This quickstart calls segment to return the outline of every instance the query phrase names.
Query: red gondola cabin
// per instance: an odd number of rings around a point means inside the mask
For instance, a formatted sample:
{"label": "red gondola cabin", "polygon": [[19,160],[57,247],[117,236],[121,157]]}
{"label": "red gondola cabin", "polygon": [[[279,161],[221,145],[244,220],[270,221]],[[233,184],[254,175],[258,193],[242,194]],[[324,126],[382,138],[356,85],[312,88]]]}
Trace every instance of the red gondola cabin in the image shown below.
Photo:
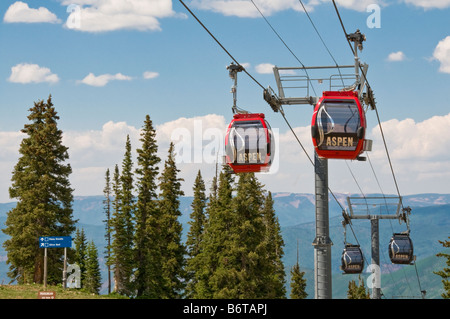
{"label": "red gondola cabin", "polygon": [[272,164],[275,144],[274,146],[273,134],[269,124],[265,119],[264,114],[260,113],[254,114],[235,114],[231,122],[228,127],[225,139],[225,155],[226,163],[232,168],[235,173],[254,172],[267,172]]}
{"label": "red gondola cabin", "polygon": [[340,92],[332,91],[325,91],[316,106],[313,115],[311,126],[312,139],[316,151],[319,157],[335,159],[359,159],[359,156],[364,150],[366,124],[365,113],[358,98],[357,92],[351,91],[344,91]]}

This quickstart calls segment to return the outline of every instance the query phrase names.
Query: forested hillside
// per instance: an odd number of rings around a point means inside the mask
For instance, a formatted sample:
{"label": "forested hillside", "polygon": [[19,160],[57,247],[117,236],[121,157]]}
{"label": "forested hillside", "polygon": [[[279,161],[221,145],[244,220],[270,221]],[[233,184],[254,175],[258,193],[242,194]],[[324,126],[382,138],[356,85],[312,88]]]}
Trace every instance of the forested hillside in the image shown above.
{"label": "forested hillside", "polygon": [[[445,260],[436,257],[437,253],[444,250],[438,240],[444,240],[449,236],[450,222],[450,195],[438,194],[419,194],[405,197],[405,204],[412,206],[411,221],[411,234],[417,259],[417,268],[422,288],[427,290],[426,298],[439,298],[443,291],[441,278],[432,272],[445,267]],[[314,298],[314,286],[313,277],[314,273],[313,248],[311,244],[314,238],[315,225],[314,216],[314,196],[310,194],[273,193],[275,211],[280,223],[285,246],[283,261],[287,275],[285,280],[289,282],[289,269],[296,263],[298,243],[299,263],[302,271],[306,272],[308,298]],[[382,288],[385,298],[419,297],[419,290],[414,266],[392,265],[387,254],[387,245],[393,232],[403,231],[405,227],[396,220],[390,221],[386,220],[380,223],[380,256],[382,272]],[[90,196],[86,197],[74,197],[74,218],[78,219],[77,228],[83,228],[89,240],[93,240],[100,253],[105,249],[105,220],[103,196]],[[341,212],[330,203],[330,236],[333,242],[332,253],[333,279],[333,298],[346,298],[349,280],[358,280],[358,275],[342,275],[339,269],[343,243],[343,232]],[[366,258],[370,261],[370,221],[359,220],[353,222],[353,228]],[[180,198],[180,210],[182,214],[179,218],[183,228],[183,240],[186,241],[186,235],[189,230],[189,216],[191,212],[192,197],[184,196]],[[2,246],[0,252],[0,282],[6,283],[10,280],[7,276],[6,253]],[[4,225],[6,214],[16,203],[0,203],[0,223]],[[106,269],[104,255],[99,253],[103,282],[106,278]],[[355,243],[354,235],[348,233],[347,241]],[[6,235],[0,232],[0,243],[7,239]],[[367,279],[368,275],[364,273],[363,278]],[[105,293],[105,284],[101,292]],[[339,197],[345,198],[344,194]]]}

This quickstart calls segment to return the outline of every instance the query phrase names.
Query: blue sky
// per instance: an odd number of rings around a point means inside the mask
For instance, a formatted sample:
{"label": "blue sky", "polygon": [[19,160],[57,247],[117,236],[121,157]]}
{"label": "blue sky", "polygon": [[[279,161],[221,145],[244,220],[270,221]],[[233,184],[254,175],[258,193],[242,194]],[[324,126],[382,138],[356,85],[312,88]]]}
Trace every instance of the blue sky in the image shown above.
{"label": "blue sky", "polygon": [[[202,124],[203,133],[208,128],[225,129],[232,116],[231,82],[226,67],[231,60],[177,0],[24,0],[20,1],[1,1],[0,52],[0,149],[0,202],[7,202],[11,173],[18,156],[17,152],[22,136],[18,133],[27,121],[28,110],[34,102],[52,95],[55,106],[61,118],[59,127],[64,131],[73,170],[72,183],[76,195],[97,195],[102,193],[104,171],[122,160],[126,135],[131,134],[134,149],[138,147],[139,132],[146,114],[150,115],[157,129],[161,156],[165,157],[168,144],[175,129],[186,128],[194,135],[194,122]],[[336,2],[348,33],[360,30],[368,38],[360,55],[362,61],[369,64],[368,78],[374,93],[402,194],[433,192],[450,193],[450,103],[445,94],[450,87],[450,0],[414,0],[378,1],[341,0]],[[283,45],[249,1],[186,0],[185,2],[236,59],[264,86],[276,87],[273,74],[260,67],[265,64],[296,67],[300,64]],[[279,167],[277,171],[260,177],[269,191],[314,192],[312,168],[279,114],[273,112],[262,98],[262,89],[241,72],[238,81],[238,105],[251,111],[265,113],[272,126],[279,131]],[[329,65],[333,63],[297,0],[254,0],[269,21],[305,66]],[[331,2],[326,0],[305,0],[304,4],[325,42],[339,64],[353,64],[353,58]],[[369,155],[385,193],[396,193],[377,126],[375,111],[367,111],[369,138],[374,139],[374,149]],[[306,147],[313,150],[308,128],[312,114],[311,106],[284,106],[287,117]],[[359,192],[344,161],[331,161],[330,166],[330,187],[336,192]],[[210,181],[214,168],[213,163],[180,163],[186,194],[190,194],[195,173],[201,168],[206,181]],[[348,162],[364,192],[379,192],[378,186],[368,163]],[[380,28],[368,28],[367,20],[373,12],[365,10],[372,4],[380,5]],[[66,23],[76,23],[68,9],[70,5],[79,10],[80,24],[70,28]]]}

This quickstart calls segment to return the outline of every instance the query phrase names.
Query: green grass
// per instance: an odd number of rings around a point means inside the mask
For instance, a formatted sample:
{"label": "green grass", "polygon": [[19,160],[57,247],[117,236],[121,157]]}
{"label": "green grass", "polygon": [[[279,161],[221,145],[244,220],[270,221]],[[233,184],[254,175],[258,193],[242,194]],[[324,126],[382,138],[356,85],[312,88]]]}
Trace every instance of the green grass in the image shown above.
{"label": "green grass", "polygon": [[103,295],[98,295],[87,292],[80,289],[64,289],[60,286],[51,286],[47,285],[47,289],[45,290],[44,289],[43,285],[33,284],[28,285],[0,285],[0,299],[38,299],[39,290],[40,291],[51,291],[55,292],[55,299],[126,299],[126,297],[117,294]]}

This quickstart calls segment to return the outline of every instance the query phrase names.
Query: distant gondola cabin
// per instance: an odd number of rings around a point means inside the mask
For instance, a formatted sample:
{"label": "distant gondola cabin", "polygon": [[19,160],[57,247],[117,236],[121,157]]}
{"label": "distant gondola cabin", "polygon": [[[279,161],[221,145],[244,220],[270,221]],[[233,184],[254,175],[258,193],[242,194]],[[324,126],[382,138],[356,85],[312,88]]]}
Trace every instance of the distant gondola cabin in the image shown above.
{"label": "distant gondola cabin", "polygon": [[265,119],[264,113],[254,113],[252,114],[235,114],[231,122],[228,127],[225,139],[225,155],[226,163],[232,168],[235,173],[252,172],[268,172],[273,161],[274,149],[275,147],[273,133],[269,124]]}
{"label": "distant gondola cabin", "polygon": [[364,260],[362,252],[359,245],[355,245],[347,244],[344,249],[342,254],[341,261],[341,268],[346,274],[350,274],[361,273],[364,267]]}
{"label": "distant gondola cabin", "polygon": [[407,233],[394,233],[389,243],[389,256],[392,263],[397,264],[412,264],[415,259],[413,245],[412,241]]}
{"label": "distant gondola cabin", "polygon": [[316,151],[319,157],[334,159],[357,159],[364,150],[366,124],[365,113],[358,98],[357,92],[351,91],[344,91],[340,92],[332,91],[325,91],[316,105],[313,115],[311,126],[312,139]]}

